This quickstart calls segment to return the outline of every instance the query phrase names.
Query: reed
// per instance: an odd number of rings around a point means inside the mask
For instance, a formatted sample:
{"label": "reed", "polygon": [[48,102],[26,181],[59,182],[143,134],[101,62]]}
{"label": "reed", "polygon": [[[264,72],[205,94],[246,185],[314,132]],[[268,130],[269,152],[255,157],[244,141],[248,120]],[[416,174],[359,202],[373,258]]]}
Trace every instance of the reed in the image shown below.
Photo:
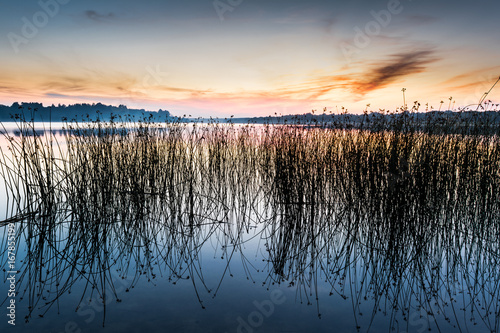
{"label": "reed", "polygon": [[[423,308],[432,316],[437,315],[436,303],[442,315],[458,324],[457,310],[450,305],[460,292],[470,292],[461,306],[479,311],[474,304],[479,300],[485,308],[480,317],[486,327],[498,330],[498,281],[500,225],[500,141],[492,122],[456,126],[450,135],[439,122],[434,129],[406,113],[377,120],[367,118],[363,125],[353,121],[333,125],[325,122],[249,125],[222,124],[215,122],[192,124],[175,121],[159,124],[149,120],[113,119],[109,122],[67,122],[61,138],[51,131],[39,136],[32,121],[19,120],[17,138],[6,134],[10,144],[9,152],[2,152],[1,171],[12,202],[11,214],[4,223],[17,223],[28,250],[21,277],[26,283],[24,294],[29,300],[30,308],[44,313],[84,275],[87,283],[83,297],[96,293],[105,300],[114,289],[112,270],[118,270],[120,278],[133,276],[130,288],[142,278],[153,280],[160,275],[174,282],[180,279],[193,279],[196,291],[203,306],[199,289],[216,294],[225,276],[231,274],[231,262],[239,252],[248,278],[253,280],[256,270],[245,256],[244,244],[259,236],[265,249],[266,275],[262,284],[285,283],[296,287],[299,300],[320,307],[319,282],[324,281],[331,286],[330,292],[351,300],[355,314],[362,312],[362,299],[371,300],[373,316],[380,311],[390,316],[390,326],[397,326],[396,314],[407,318],[410,311]],[[201,251],[209,241],[218,243],[214,254],[228,261],[218,286],[207,286],[202,274]]]}

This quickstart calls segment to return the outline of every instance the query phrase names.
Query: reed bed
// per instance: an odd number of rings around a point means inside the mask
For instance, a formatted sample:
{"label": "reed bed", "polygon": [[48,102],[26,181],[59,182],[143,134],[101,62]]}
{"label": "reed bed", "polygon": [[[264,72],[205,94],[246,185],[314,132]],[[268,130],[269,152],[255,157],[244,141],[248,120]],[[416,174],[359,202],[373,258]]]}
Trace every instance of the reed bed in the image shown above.
{"label": "reed bed", "polygon": [[[253,281],[257,270],[245,254],[245,244],[257,236],[263,245],[266,276],[262,285],[286,283],[296,287],[298,300],[317,306],[321,314],[319,285],[326,283],[331,286],[330,293],[351,300],[356,319],[364,308],[362,300],[372,305],[368,329],[378,311],[389,315],[392,329],[401,324],[396,319],[399,315],[407,320],[412,311],[424,311],[427,317],[441,316],[455,325],[463,325],[463,312],[492,331],[499,331],[500,197],[500,138],[493,132],[483,135],[432,133],[415,128],[402,130],[344,129],[319,124],[253,125],[154,123],[146,119],[136,122],[67,122],[63,138],[37,134],[33,123],[19,122],[19,137],[8,137],[11,152],[3,152],[2,170],[12,207],[5,223],[17,223],[19,235],[26,239],[27,259],[24,264],[23,275],[31,309],[46,311],[83,275],[87,282],[85,294],[99,293],[105,299],[105,290],[114,290],[111,272],[117,270],[120,277],[134,276],[130,289],[142,276],[151,280],[161,275],[174,282],[179,279],[192,279],[197,293],[199,289],[216,294],[225,276],[231,275],[231,263],[238,253],[248,278]],[[214,254],[228,261],[218,286],[210,287],[204,281],[200,258],[202,249],[212,243]]]}

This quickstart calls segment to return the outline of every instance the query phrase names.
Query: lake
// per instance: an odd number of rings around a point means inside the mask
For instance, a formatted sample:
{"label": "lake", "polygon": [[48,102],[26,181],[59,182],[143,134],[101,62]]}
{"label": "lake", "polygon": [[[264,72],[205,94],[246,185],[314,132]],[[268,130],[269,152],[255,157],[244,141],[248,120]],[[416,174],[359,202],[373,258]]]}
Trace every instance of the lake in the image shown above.
{"label": "lake", "polygon": [[494,136],[436,135],[268,125],[242,126],[211,124],[93,123],[40,125],[7,123],[0,144],[2,155],[0,190],[0,243],[2,331],[7,331],[15,322],[15,332],[422,332],[500,332],[500,139]]}

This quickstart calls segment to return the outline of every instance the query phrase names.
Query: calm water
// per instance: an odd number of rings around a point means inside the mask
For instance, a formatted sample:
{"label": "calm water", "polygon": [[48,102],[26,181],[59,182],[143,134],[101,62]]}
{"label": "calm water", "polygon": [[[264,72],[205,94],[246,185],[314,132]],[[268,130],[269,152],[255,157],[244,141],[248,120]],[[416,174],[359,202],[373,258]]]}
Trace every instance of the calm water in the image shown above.
{"label": "calm water", "polygon": [[[63,190],[46,193],[47,200],[29,199],[22,193],[17,196],[4,187],[14,181],[0,181],[0,227],[0,261],[3,271],[0,291],[2,332],[11,329],[8,305],[15,299],[15,332],[373,332],[500,332],[500,257],[498,235],[498,191],[489,188],[488,197],[464,191],[462,196],[451,195],[451,187],[437,186],[443,191],[427,198],[424,205],[405,177],[407,171],[392,176],[387,187],[379,187],[386,194],[374,195],[368,187],[358,188],[339,177],[336,183],[319,179],[302,186],[300,180],[275,174],[254,179],[238,178],[234,183],[230,180],[232,173],[225,170],[223,177],[207,183],[196,173],[179,175],[168,195],[159,195],[155,186],[139,191],[132,186],[127,190],[102,185],[94,189],[92,174],[78,175],[72,170],[73,184],[78,184],[78,191]],[[9,252],[15,253],[15,297],[9,297],[10,279]],[[61,131],[54,136],[62,148],[55,155],[70,159]],[[8,251],[9,230],[15,230],[15,251]],[[10,162],[4,159],[3,178],[13,177],[7,170]],[[8,158],[8,140],[1,138],[0,145]]]}

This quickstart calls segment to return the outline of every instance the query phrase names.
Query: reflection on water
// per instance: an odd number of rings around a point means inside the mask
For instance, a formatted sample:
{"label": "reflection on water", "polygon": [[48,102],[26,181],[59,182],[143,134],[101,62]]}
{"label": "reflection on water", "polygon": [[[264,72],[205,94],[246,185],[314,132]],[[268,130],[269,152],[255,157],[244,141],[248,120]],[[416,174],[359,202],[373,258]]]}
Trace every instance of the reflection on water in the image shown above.
{"label": "reflection on water", "polygon": [[[419,134],[376,133],[278,126],[243,127],[167,125],[167,130],[144,124],[131,128],[99,123],[86,135],[78,135],[78,125],[62,136],[25,134],[10,141],[11,152],[4,151],[2,173],[9,196],[7,219],[0,223],[4,236],[0,247],[2,267],[8,268],[7,224],[15,225],[17,236],[17,323],[44,332],[44,319],[53,324],[63,320],[86,332],[85,325],[96,320],[110,330],[124,323],[139,331],[138,318],[115,314],[117,308],[128,301],[130,311],[137,311],[149,301],[140,297],[151,286],[166,297],[151,311],[149,330],[242,332],[273,331],[286,326],[297,331],[332,331],[332,324],[347,331],[374,331],[421,332],[425,330],[499,332],[500,304],[500,249],[500,149],[498,137],[438,136]],[[194,303],[211,317],[188,325],[180,324]],[[230,316],[224,314],[244,300],[249,306]],[[171,299],[190,299],[172,307]],[[10,299],[2,295],[3,309]],[[164,318],[166,309],[176,317]],[[303,317],[304,308],[315,311]],[[68,308],[74,315],[62,314]],[[224,292],[227,287],[233,295]]]}

